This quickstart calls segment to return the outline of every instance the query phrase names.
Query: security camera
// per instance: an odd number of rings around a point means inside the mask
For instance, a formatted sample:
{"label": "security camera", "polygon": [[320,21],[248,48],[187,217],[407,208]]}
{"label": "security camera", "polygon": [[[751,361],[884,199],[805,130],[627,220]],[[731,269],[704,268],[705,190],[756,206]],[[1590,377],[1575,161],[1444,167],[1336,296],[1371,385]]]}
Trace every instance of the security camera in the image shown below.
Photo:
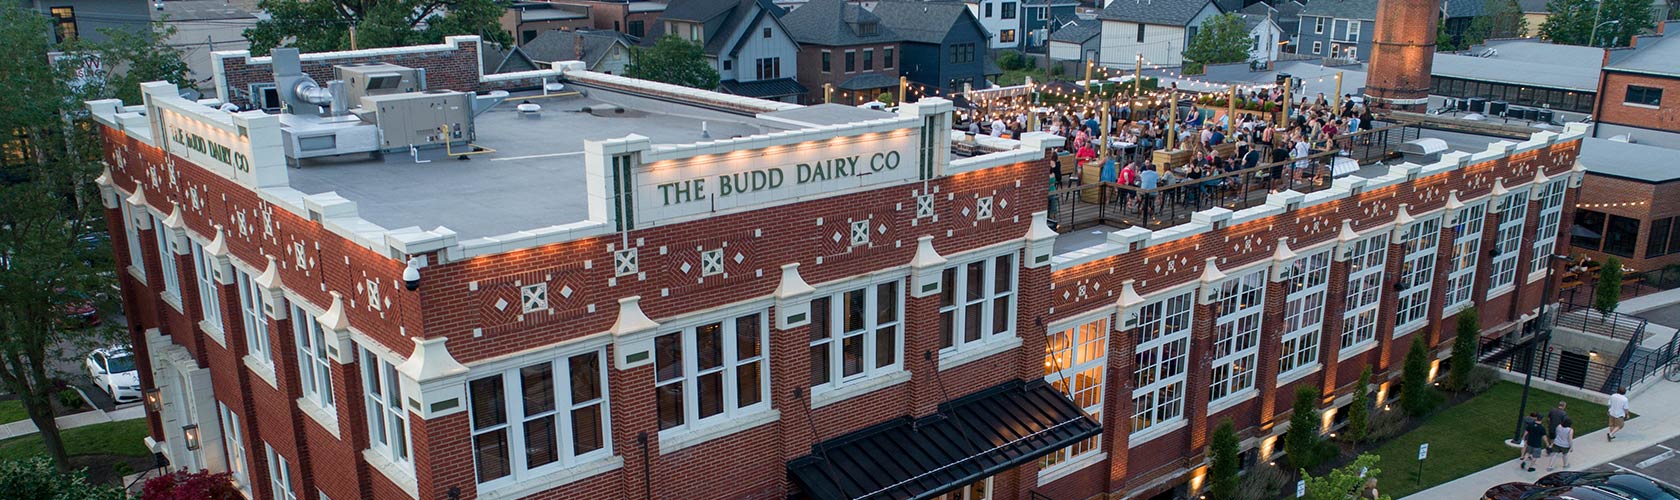
{"label": "security camera", "polygon": [[403,272],[403,278],[406,289],[410,291],[418,290],[420,283],[420,268],[424,263],[425,259],[423,256],[413,258],[409,260],[407,266]]}

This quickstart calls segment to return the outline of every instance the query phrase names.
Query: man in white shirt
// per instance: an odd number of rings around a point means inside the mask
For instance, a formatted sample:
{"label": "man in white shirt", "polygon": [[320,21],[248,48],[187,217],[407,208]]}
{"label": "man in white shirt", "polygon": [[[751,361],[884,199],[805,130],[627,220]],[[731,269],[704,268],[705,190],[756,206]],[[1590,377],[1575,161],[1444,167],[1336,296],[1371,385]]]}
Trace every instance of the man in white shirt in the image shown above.
{"label": "man in white shirt", "polygon": [[1609,424],[1607,436],[1607,441],[1613,441],[1616,435],[1623,427],[1629,406],[1629,402],[1626,396],[1626,387],[1620,387],[1615,394],[1611,395],[1608,399],[1608,408]]}

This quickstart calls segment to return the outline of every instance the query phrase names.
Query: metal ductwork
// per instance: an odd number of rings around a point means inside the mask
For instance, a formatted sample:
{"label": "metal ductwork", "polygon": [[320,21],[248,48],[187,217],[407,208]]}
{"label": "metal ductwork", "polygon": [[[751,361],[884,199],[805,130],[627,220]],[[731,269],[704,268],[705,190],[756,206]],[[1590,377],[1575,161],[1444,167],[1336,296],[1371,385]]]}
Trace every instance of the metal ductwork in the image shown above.
{"label": "metal ductwork", "polygon": [[297,114],[297,109],[308,109],[308,105],[325,109],[325,116],[343,116],[349,111],[343,83],[339,80],[329,81],[327,87],[322,87],[311,77],[302,71],[299,51],[295,48],[275,48],[271,54],[271,63],[273,68],[276,87],[286,112]]}

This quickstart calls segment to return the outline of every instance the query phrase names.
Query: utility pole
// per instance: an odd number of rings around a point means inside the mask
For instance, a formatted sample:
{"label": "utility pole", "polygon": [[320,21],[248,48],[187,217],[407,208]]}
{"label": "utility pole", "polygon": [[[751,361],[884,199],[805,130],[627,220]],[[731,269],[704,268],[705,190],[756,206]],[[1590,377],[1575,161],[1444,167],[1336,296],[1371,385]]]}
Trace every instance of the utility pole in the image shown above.
{"label": "utility pole", "polygon": [[1292,89],[1292,77],[1283,80],[1285,81],[1281,84],[1283,87],[1283,102],[1282,111],[1278,118],[1279,126],[1287,126],[1290,114],[1290,110],[1292,103],[1291,89]]}
{"label": "utility pole", "polygon": [[1541,304],[1539,331],[1534,339],[1528,341],[1525,358],[1525,373],[1523,390],[1519,407],[1516,431],[1513,435],[1511,443],[1522,446],[1523,419],[1525,415],[1528,398],[1534,370],[1534,358],[1535,350],[1541,342],[1548,342],[1552,329],[1553,313],[1549,312],[1554,300],[1554,294],[1555,282],[1553,278],[1554,271],[1557,262],[1567,261],[1568,257],[1563,255],[1551,254],[1545,256],[1547,266]]}
{"label": "utility pole", "polygon": [[1587,45],[1591,47],[1596,47],[1597,45],[1596,33],[1600,25],[1601,12],[1602,13],[1603,0],[1599,0],[1595,2],[1596,6],[1593,21],[1594,25],[1591,31]]}
{"label": "utility pole", "polygon": [[1238,90],[1236,84],[1230,85],[1226,119],[1226,132],[1227,136],[1234,136],[1234,130],[1237,120],[1235,117],[1235,103],[1237,99]]}
{"label": "utility pole", "polygon": [[1344,72],[1338,71],[1335,76],[1335,94],[1334,98],[1336,101],[1334,112],[1338,117],[1341,114],[1343,105],[1342,100],[1342,88]]}
{"label": "utility pole", "polygon": [[1091,82],[1095,61],[1094,59],[1088,59],[1085,70],[1085,78],[1084,80],[1087,92],[1091,90],[1092,82]]}
{"label": "utility pole", "polygon": [[1135,115],[1137,101],[1141,96],[1142,89],[1141,88],[1142,83],[1141,76],[1141,67],[1143,63],[1143,58],[1140,51],[1137,55],[1136,63],[1134,68],[1133,93],[1133,98],[1128,107],[1131,112]]}
{"label": "utility pole", "polygon": [[350,50],[358,50],[357,35],[357,25],[353,23],[349,25],[349,33]]}

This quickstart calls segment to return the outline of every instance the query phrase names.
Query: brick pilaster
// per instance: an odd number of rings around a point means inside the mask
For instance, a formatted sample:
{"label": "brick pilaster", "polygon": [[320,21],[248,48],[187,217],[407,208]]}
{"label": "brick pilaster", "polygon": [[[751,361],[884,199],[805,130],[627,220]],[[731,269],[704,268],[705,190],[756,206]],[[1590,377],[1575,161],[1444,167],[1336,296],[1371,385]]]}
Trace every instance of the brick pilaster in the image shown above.
{"label": "brick pilaster", "polygon": [[1320,372],[1320,386],[1326,401],[1333,399],[1336,388],[1340,346],[1343,323],[1342,315],[1345,308],[1349,267],[1346,261],[1333,259],[1330,265],[1320,343],[1322,368]]}
{"label": "brick pilaster", "polygon": [[[1214,338],[1215,310],[1213,304],[1203,304],[1199,297],[1194,308],[1190,346],[1188,361],[1185,394],[1186,403],[1183,413],[1188,425],[1188,447],[1192,454],[1200,453],[1206,445],[1209,430],[1208,419],[1210,371],[1213,352],[1212,345]],[[1217,284],[1204,284],[1203,286],[1217,286]]]}
{"label": "brick pilaster", "polygon": [[1263,310],[1269,312],[1263,315],[1258,350],[1256,384],[1258,388],[1259,410],[1259,423],[1264,426],[1276,415],[1275,398],[1280,357],[1281,342],[1284,326],[1284,315],[1288,290],[1288,281],[1267,279]]}
{"label": "brick pilaster", "polygon": [[1405,249],[1397,237],[1390,236],[1386,251],[1387,258],[1384,267],[1384,279],[1381,286],[1376,332],[1378,344],[1376,362],[1373,371],[1379,373],[1388,369],[1390,357],[1395,346],[1394,329],[1398,322],[1398,302],[1400,292],[1395,289],[1401,277],[1401,270],[1405,257]]}
{"label": "brick pilaster", "polygon": [[906,412],[914,418],[918,418],[933,414],[943,400],[938,378],[938,353],[940,346],[939,293],[919,298],[907,293],[906,298],[906,328],[904,359],[905,367],[912,375],[909,384],[911,398],[906,399]]}
{"label": "brick pilaster", "polygon": [[1106,492],[1118,492],[1124,490],[1128,483],[1129,435],[1131,431],[1131,420],[1135,410],[1133,404],[1136,339],[1136,331],[1113,330],[1110,335],[1109,348],[1109,368],[1106,372],[1104,414],[1102,425],[1109,457]]}
{"label": "brick pilaster", "polygon": [[[1476,259],[1476,270],[1474,275],[1471,301],[1474,305],[1486,302],[1492,279],[1491,272],[1491,263],[1495,257],[1492,252],[1498,240],[1499,212],[1495,211],[1499,208],[1500,200],[1498,196],[1489,196],[1487,201],[1481,241]],[[1509,320],[1509,318],[1494,317],[1491,311],[1480,311],[1481,325],[1497,325]]]}
{"label": "brick pilaster", "polygon": [[1526,296],[1543,293],[1541,288],[1527,286],[1533,259],[1545,257],[1534,255],[1534,242],[1537,236],[1541,200],[1533,198],[1538,191],[1544,189],[1544,185],[1535,185],[1530,188],[1530,198],[1527,202],[1527,208],[1517,262],[1514,282],[1517,286],[1512,292],[1509,316],[1516,319],[1526,313],[1522,305]]}
{"label": "brick pilaster", "polygon": [[1448,277],[1451,272],[1451,266],[1457,256],[1454,252],[1454,242],[1457,236],[1457,231],[1450,216],[1444,216],[1437,250],[1436,269],[1432,279],[1428,310],[1428,323],[1425,327],[1428,345],[1433,348],[1443,343],[1443,331],[1454,328],[1443,324],[1445,319],[1443,312],[1445,304],[1447,288],[1449,284]]}

